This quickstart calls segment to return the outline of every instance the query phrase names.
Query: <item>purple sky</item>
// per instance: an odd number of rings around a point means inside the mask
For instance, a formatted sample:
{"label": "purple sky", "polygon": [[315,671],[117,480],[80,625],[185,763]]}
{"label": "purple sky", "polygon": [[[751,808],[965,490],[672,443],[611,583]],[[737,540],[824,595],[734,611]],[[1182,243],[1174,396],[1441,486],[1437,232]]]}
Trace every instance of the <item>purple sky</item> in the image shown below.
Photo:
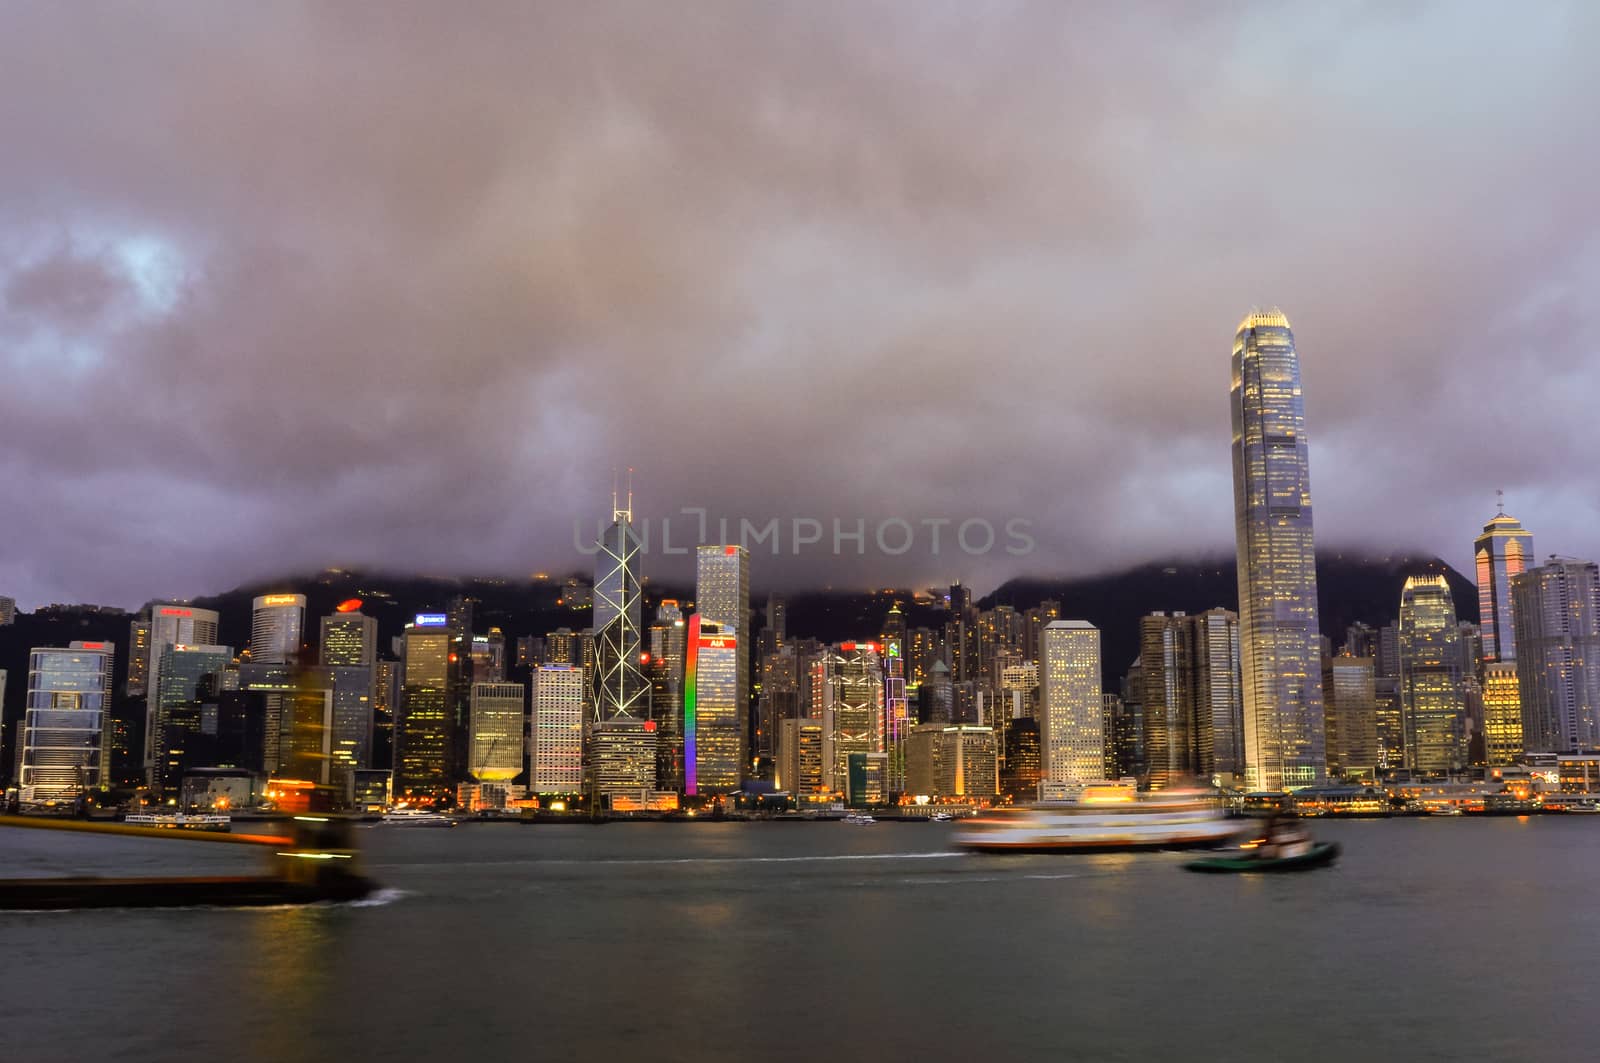
{"label": "purple sky", "polygon": [[[1600,388],[1599,4],[728,4],[0,3],[0,590],[24,604],[79,599],[127,605],[330,564],[507,574],[588,566],[573,547],[573,520],[608,510],[612,466],[637,467],[636,511],[655,520],[698,505],[715,518],[784,519],[782,558],[756,548],[756,584],[885,584],[1092,571],[1158,556],[1232,549],[1227,363],[1236,322],[1254,304],[1284,307],[1303,355],[1319,542],[1438,552],[1461,567],[1500,487],[1544,554],[1600,552],[1600,482],[1593,425]],[[871,529],[889,517],[1031,521],[1033,554],[969,556],[949,547],[932,557],[925,524],[905,554],[878,555]],[[831,556],[833,518],[868,521],[867,556]],[[794,516],[823,521],[823,548],[789,553]],[[681,577],[685,559],[653,556],[646,572]],[[697,529],[679,514],[674,544]]]}

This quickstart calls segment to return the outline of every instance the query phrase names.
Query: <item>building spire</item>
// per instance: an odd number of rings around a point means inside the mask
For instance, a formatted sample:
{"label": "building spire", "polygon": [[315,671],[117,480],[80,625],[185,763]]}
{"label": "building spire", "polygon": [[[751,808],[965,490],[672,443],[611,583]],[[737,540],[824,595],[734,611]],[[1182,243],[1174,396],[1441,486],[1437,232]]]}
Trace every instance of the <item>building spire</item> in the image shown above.
{"label": "building spire", "polygon": [[1504,503],[1504,492],[1500,489],[1496,489],[1497,503],[1497,516],[1505,516]]}

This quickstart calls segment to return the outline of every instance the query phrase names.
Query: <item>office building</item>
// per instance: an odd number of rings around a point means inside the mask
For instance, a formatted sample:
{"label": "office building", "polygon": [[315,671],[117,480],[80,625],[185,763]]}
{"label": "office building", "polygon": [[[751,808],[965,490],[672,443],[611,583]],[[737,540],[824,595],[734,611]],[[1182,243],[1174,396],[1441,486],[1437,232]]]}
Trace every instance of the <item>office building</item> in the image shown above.
{"label": "office building", "polygon": [[1405,747],[1405,766],[1416,774],[1440,774],[1466,766],[1466,708],[1463,696],[1458,624],[1449,587],[1443,576],[1414,576],[1407,579],[1402,594],[1399,625],[1401,706]]}
{"label": "office building", "polygon": [[1475,574],[1479,602],[1483,660],[1514,662],[1517,656],[1511,582],[1534,562],[1531,534],[1514,518],[1507,515],[1502,508],[1484,527],[1474,544]]}
{"label": "office building", "polygon": [[1490,767],[1501,767],[1517,763],[1523,755],[1524,747],[1522,701],[1516,662],[1495,661],[1483,663],[1482,671],[1482,692],[1484,735],[1484,763]]}
{"label": "office building", "polygon": [[691,796],[733,792],[739,789],[744,758],[745,727],[737,706],[739,663],[745,652],[731,628],[695,613],[689,620],[683,697],[685,793]]}
{"label": "office building", "polygon": [[575,794],[583,789],[584,690],[582,670],[569,662],[540,665],[534,672],[532,738],[530,786],[537,794]]}
{"label": "office building", "polygon": [[450,631],[445,614],[421,614],[404,630],[401,701],[395,723],[394,748],[394,793],[397,800],[432,802],[452,791],[448,768],[453,736],[453,723],[448,710]]}
{"label": "office building", "polygon": [[820,717],[824,727],[824,749],[826,781],[833,791],[843,794],[847,783],[849,756],[854,753],[885,753],[885,731],[883,670],[877,644],[847,641],[824,654],[819,663],[820,695],[813,704],[813,715]]}
{"label": "office building", "polygon": [[153,630],[152,621],[148,615],[142,615],[130,621],[130,632],[125,691],[130,698],[142,698],[147,696],[148,673],[150,665],[150,648]]}
{"label": "office building", "polygon": [[1195,628],[1187,615],[1158,613],[1141,618],[1141,651],[1146,754],[1149,789],[1158,790],[1188,783],[1198,770],[1198,732],[1195,703],[1197,673],[1194,642]]}
{"label": "office building", "polygon": [[1323,686],[1326,706],[1325,741],[1329,772],[1337,777],[1350,778],[1373,775],[1381,760],[1378,730],[1375,666],[1374,659],[1343,655],[1323,659]]}
{"label": "office building", "polygon": [[143,763],[148,781],[154,769],[159,733],[156,720],[161,660],[166,647],[177,645],[208,646],[217,644],[219,616],[215,611],[197,608],[178,602],[154,602],[149,608],[148,661],[143,670],[146,705],[144,736]]}
{"label": "office building", "polygon": [[[108,642],[72,642],[68,648],[33,648],[30,653],[24,713],[20,728],[20,768],[18,782],[24,804],[72,803],[88,791],[109,785],[110,713],[114,651]],[[0,699],[4,694],[4,675],[0,672]]]}
{"label": "office building", "polygon": [[[750,712],[750,555],[744,546],[729,545],[701,545],[696,551],[696,611],[704,620],[717,622],[724,633],[731,634],[738,642],[735,717],[748,734],[740,752],[749,749],[753,721]],[[743,774],[749,765],[741,760],[738,773]]]}
{"label": "office building", "polygon": [[1600,748],[1600,570],[1594,562],[1552,556],[1546,563],[1512,578],[1516,663],[1521,695],[1526,752],[1567,753]]}
{"label": "office building", "polygon": [[1067,785],[1103,778],[1105,731],[1101,683],[1100,631],[1082,620],[1055,620],[1046,625],[1041,634],[1040,686],[1040,735],[1043,784]]}
{"label": "office building", "polygon": [[186,767],[199,766],[198,743],[202,723],[201,706],[204,699],[215,699],[219,677],[232,662],[233,652],[230,647],[218,645],[164,645],[159,658],[158,683],[153,693],[156,701],[155,728],[156,759],[150,778],[150,789],[158,795],[175,795],[180,785]]}
{"label": "office building", "polygon": [[320,664],[327,666],[372,666],[377,658],[377,622],[375,617],[365,615],[357,609],[324,616],[321,621]]}
{"label": "office building", "polygon": [[250,651],[250,661],[260,664],[299,664],[303,634],[306,599],[304,595],[281,593],[257,597],[253,600]]}
{"label": "office building", "polygon": [[523,750],[525,687],[519,683],[495,682],[475,682],[471,694],[469,773],[479,782],[508,782],[522,772]]}
{"label": "office building", "polygon": [[1246,784],[1254,789],[1279,790],[1314,784],[1325,776],[1324,724],[1312,509],[1300,366],[1289,321],[1279,310],[1247,314],[1240,326],[1233,346],[1231,399]]}
{"label": "office building", "polygon": [[943,798],[963,797],[982,802],[991,801],[999,792],[999,767],[998,744],[994,729],[988,726],[924,724],[914,728],[907,741],[907,792],[915,795]]}
{"label": "office building", "polygon": [[786,718],[778,721],[775,748],[775,785],[778,790],[790,793],[798,807],[827,801],[833,795],[826,778],[824,748],[824,728],[819,720]]}
{"label": "office building", "polygon": [[0,596],[0,626],[12,625],[15,621],[16,611],[15,599],[7,596]]}

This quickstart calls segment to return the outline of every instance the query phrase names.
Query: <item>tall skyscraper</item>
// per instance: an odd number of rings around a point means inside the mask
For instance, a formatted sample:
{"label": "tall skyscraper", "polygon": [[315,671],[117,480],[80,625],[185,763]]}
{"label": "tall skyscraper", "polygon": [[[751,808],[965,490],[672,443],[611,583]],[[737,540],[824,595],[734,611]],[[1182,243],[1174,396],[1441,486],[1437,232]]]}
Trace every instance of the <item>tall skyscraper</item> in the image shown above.
{"label": "tall skyscraper", "polygon": [[1202,776],[1218,778],[1226,784],[1243,777],[1245,760],[1242,739],[1243,700],[1238,615],[1219,607],[1192,617],[1195,628],[1194,650],[1197,670],[1195,708],[1197,724],[1197,769]]}
{"label": "tall skyscraper", "polygon": [[652,685],[651,712],[657,735],[657,785],[659,789],[683,792],[685,787],[684,738],[684,687],[688,627],[677,599],[665,599],[660,604],[655,622],[649,628],[649,661],[647,672]]}
{"label": "tall skyscraper", "polygon": [[261,596],[253,599],[250,656],[252,662],[260,664],[298,664],[303,634],[306,599],[304,595],[283,593]]}
{"label": "tall skyscraper", "polygon": [[1521,690],[1515,662],[1496,661],[1483,663],[1482,693],[1484,725],[1485,765],[1492,767],[1511,765],[1520,759],[1524,751],[1524,738]]}
{"label": "tall skyscraper", "polygon": [[684,745],[685,793],[691,795],[727,793],[739,789],[744,757],[745,727],[738,713],[737,689],[738,661],[745,653],[732,629],[695,613],[689,620],[684,687]]}
{"label": "tall skyscraper", "polygon": [[884,675],[878,646],[874,643],[846,641],[825,654],[820,661],[820,697],[813,707],[813,713],[821,718],[824,730],[824,770],[827,783],[837,793],[847,789],[850,757],[855,754],[885,754],[886,730],[884,695]]}
{"label": "tall skyscraper", "polygon": [[471,696],[469,772],[478,782],[502,782],[512,779],[522,771],[523,751],[525,688],[521,683],[495,682],[478,682],[473,684]]}
{"label": "tall skyscraper", "polygon": [[1462,685],[1459,628],[1449,587],[1443,576],[1412,576],[1404,584],[1400,609],[1400,677],[1406,766],[1416,773],[1439,774],[1466,766],[1466,716]]}
{"label": "tall skyscraper", "polygon": [[148,665],[144,668],[146,707],[143,762],[148,779],[155,765],[156,748],[160,737],[156,724],[161,658],[166,648],[175,645],[216,645],[218,640],[219,615],[215,611],[197,608],[179,602],[155,602],[149,606],[150,626],[148,645]]}
{"label": "tall skyscraper", "polygon": [[1512,613],[1511,579],[1527,570],[1533,559],[1532,537],[1516,519],[1505,514],[1503,508],[1486,524],[1474,543],[1476,582],[1479,600],[1483,656],[1485,660],[1514,662],[1516,658],[1515,628]]}
{"label": "tall skyscraper", "polygon": [[1083,620],[1056,620],[1046,625],[1041,634],[1040,691],[1039,723],[1043,782],[1047,785],[1070,785],[1104,777],[1105,728],[1101,682],[1100,631]]}
{"label": "tall skyscraper", "polygon": [[19,784],[24,803],[72,802],[88,790],[109,785],[110,710],[114,651],[108,642],[74,642],[67,648],[34,648],[30,654],[24,718],[21,727]]}
{"label": "tall skyscraper", "polygon": [[1512,578],[1516,655],[1524,725],[1524,742],[1528,752],[1572,752],[1600,747],[1600,570],[1594,562],[1552,557],[1546,563]]}
{"label": "tall skyscraper", "polygon": [[542,664],[534,673],[533,743],[530,785],[537,794],[573,794],[583,790],[583,728],[584,694],[582,669],[572,664]]}
{"label": "tall skyscraper", "polygon": [[601,796],[640,792],[655,788],[656,734],[650,715],[650,689],[641,629],[642,601],[640,583],[641,542],[633,529],[631,491],[625,509],[613,497],[613,522],[598,542],[593,608],[593,725],[590,731],[589,764],[591,791]]}
{"label": "tall skyscraper", "polygon": [[158,684],[154,691],[157,707],[155,722],[156,761],[150,777],[150,788],[157,794],[171,796],[177,794],[184,768],[192,765],[192,746],[201,726],[200,707],[202,699],[234,657],[231,647],[216,645],[185,645],[165,645],[161,652]]}
{"label": "tall skyscraper", "polygon": [[450,790],[448,766],[452,740],[452,725],[447,702],[451,634],[445,614],[421,614],[404,632],[403,682],[400,708],[395,724],[394,749],[394,794],[398,799],[434,801]]}
{"label": "tall skyscraper", "polygon": [[[699,615],[720,625],[722,631],[733,635],[738,644],[735,713],[739,726],[745,729],[745,740],[740,743],[740,757],[747,757],[753,724],[750,713],[750,560],[748,550],[741,545],[700,545],[697,552],[696,608]],[[741,759],[738,770],[741,775],[749,769],[748,759]]]}
{"label": "tall skyscraper", "polygon": [[1158,613],[1141,618],[1141,651],[1146,750],[1149,789],[1161,790],[1182,782],[1197,772],[1194,698],[1196,673],[1194,656],[1193,627],[1187,615]]}
{"label": "tall skyscraper", "polygon": [[600,540],[596,560],[593,614],[595,641],[595,712],[598,723],[643,722],[649,719],[649,685],[641,667],[642,642],[640,572],[641,544],[632,527],[631,496],[628,509],[614,507],[613,521]]}
{"label": "tall skyscraper", "polygon": [[16,609],[14,599],[7,596],[0,596],[0,626],[12,625],[15,621]]}
{"label": "tall skyscraper", "polygon": [[1231,396],[1246,784],[1256,789],[1279,790],[1312,784],[1325,777],[1324,720],[1312,509],[1301,375],[1290,324],[1280,310],[1251,312],[1241,323],[1233,347]]}

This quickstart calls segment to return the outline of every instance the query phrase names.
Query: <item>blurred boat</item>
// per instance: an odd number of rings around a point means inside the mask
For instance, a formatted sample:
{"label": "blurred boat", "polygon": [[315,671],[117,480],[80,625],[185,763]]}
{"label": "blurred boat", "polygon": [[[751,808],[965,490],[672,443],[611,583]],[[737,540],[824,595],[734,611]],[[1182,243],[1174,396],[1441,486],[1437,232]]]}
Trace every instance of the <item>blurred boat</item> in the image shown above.
{"label": "blurred boat", "polygon": [[455,820],[440,813],[423,809],[395,809],[384,815],[380,823],[412,827],[450,828],[456,825]]}
{"label": "blurred boat", "polygon": [[843,822],[860,825],[865,824],[872,824],[877,822],[875,818],[869,815],[852,813],[844,817]]}
{"label": "blurred boat", "polygon": [[1213,793],[1205,790],[1171,790],[1140,794],[1131,781],[1090,783],[1068,799],[995,812],[967,822],[954,837],[955,845],[979,852],[1105,852],[1218,847],[1238,834],[1238,826],[1226,819]]}
{"label": "blurred boat", "polygon": [[123,822],[132,826],[136,826],[221,832],[231,831],[231,816],[218,814],[152,813],[132,813],[123,817]]}
{"label": "blurred boat", "polygon": [[1251,873],[1307,870],[1332,864],[1341,850],[1337,842],[1311,843],[1304,851],[1277,856],[1263,856],[1254,851],[1248,851],[1197,858],[1184,864],[1186,870],[1207,873]]}

